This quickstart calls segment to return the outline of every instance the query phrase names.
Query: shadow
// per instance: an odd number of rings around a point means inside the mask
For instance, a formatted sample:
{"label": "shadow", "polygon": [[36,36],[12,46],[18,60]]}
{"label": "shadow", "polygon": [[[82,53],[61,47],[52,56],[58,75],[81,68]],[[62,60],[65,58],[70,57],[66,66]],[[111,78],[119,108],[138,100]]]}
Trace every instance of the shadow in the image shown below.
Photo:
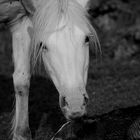
{"label": "shadow", "polygon": [[35,130],[37,130],[39,126],[41,119],[41,118],[43,115],[44,114],[49,114],[49,116],[47,119],[47,125],[50,125],[51,123],[51,129],[55,132],[60,126],[64,121],[65,120],[63,116],[59,107],[59,96],[57,91],[54,85],[51,80],[42,77],[38,77],[36,76],[31,78],[30,92],[29,99],[29,105],[30,127],[34,137],[35,133]]}
{"label": "shadow", "polygon": [[[33,76],[31,79],[30,91],[29,98],[29,118],[30,126],[33,136],[35,135],[35,132],[38,128],[40,124],[41,118],[42,117],[44,113],[49,114],[50,118],[46,121],[51,125],[52,130],[55,132],[65,120],[63,116],[59,107],[59,103],[58,99],[59,99],[57,90],[51,81],[45,78],[41,77]],[[0,114],[2,114],[6,112],[11,112],[10,118],[12,121],[12,113],[14,106],[15,99],[14,90],[13,81],[12,77],[8,77],[4,75],[0,75]]]}

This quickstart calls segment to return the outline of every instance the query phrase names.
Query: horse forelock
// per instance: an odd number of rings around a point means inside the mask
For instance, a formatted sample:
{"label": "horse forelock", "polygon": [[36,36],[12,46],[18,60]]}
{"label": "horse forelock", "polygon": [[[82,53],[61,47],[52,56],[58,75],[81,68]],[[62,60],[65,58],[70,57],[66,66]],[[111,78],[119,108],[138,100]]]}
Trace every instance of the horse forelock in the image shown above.
{"label": "horse forelock", "polygon": [[91,24],[88,18],[88,14],[86,10],[75,0],[42,0],[40,5],[37,8],[36,6],[36,11],[33,17],[34,32],[33,39],[33,43],[31,51],[32,55],[32,62],[34,67],[36,62],[37,62],[37,58],[39,58],[40,57],[42,53],[41,54],[42,49],[40,48],[43,48],[38,45],[41,41],[44,45],[47,45],[47,41],[50,35],[55,32],[63,28],[58,26],[60,24],[62,20],[65,21],[65,26],[75,26],[75,25],[81,29],[85,34],[86,35],[90,37],[90,41],[96,46],[99,46],[99,41],[95,30]]}

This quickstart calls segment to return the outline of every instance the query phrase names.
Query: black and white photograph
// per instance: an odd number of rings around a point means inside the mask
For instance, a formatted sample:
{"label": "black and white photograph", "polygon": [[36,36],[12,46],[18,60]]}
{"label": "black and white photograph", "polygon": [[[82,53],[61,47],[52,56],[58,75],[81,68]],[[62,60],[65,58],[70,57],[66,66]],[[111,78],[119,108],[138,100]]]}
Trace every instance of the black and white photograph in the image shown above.
{"label": "black and white photograph", "polygon": [[140,0],[0,0],[0,140],[140,140]]}

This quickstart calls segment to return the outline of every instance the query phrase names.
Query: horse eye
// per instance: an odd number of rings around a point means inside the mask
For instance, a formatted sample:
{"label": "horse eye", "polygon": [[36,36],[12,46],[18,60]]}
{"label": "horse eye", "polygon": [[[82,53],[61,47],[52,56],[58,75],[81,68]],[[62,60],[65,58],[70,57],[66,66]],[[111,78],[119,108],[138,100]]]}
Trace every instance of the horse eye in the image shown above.
{"label": "horse eye", "polygon": [[48,49],[47,45],[43,44],[43,42],[41,42],[37,45],[39,45],[39,50],[49,51],[48,50]]}
{"label": "horse eye", "polygon": [[42,49],[48,51],[48,49],[46,45],[43,45]]}
{"label": "horse eye", "polygon": [[86,36],[85,41],[85,43],[89,43],[89,38],[90,37]]}

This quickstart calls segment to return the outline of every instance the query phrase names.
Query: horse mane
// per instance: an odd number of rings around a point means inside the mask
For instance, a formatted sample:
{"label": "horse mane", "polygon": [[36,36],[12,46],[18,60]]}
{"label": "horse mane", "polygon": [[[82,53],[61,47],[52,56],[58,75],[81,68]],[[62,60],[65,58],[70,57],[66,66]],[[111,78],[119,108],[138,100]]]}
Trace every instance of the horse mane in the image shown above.
{"label": "horse mane", "polygon": [[[47,40],[50,35],[54,32],[61,29],[62,28],[58,27],[61,20],[64,20],[66,24],[66,26],[72,26],[76,25],[77,26],[82,30],[84,31],[87,36],[89,36],[90,41],[94,44],[95,47],[99,46],[100,43],[99,42],[98,37],[95,30],[91,24],[88,18],[88,14],[86,10],[79,4],[77,0],[41,0],[41,4],[37,7],[36,6],[36,11],[33,18],[34,33],[33,34],[33,41],[31,49],[31,60],[33,68],[36,65],[37,61],[37,60],[41,55],[42,50],[43,46],[47,44]],[[40,44],[41,42],[41,46]]]}

